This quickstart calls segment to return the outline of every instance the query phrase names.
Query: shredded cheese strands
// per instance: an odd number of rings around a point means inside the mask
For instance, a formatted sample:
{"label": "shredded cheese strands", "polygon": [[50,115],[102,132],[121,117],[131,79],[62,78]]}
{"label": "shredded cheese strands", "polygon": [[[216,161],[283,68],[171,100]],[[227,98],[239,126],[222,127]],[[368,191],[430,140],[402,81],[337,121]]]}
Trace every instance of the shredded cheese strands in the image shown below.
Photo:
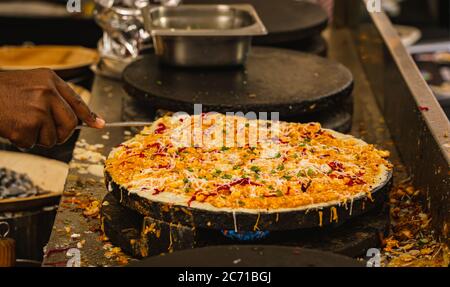
{"label": "shredded cheese strands", "polygon": [[[106,169],[115,182],[125,187],[131,192],[138,192],[157,197],[169,192],[185,196],[188,206],[193,202],[206,202],[216,207],[258,209],[295,208],[334,201],[342,202],[364,192],[369,196],[374,187],[381,182],[383,172],[392,167],[384,158],[389,154],[354,138],[324,129],[317,123],[304,124],[253,120],[237,117],[230,117],[219,114],[207,114],[198,116],[168,117],[161,118],[130,140],[122,144],[113,150],[106,161]],[[254,132],[267,137],[255,137]],[[201,138],[200,145],[193,140]],[[272,127],[268,130],[259,130],[264,127]],[[201,128],[199,132],[196,126]]]}
{"label": "shredded cheese strands", "polygon": [[338,222],[338,218],[337,211],[336,207],[331,207],[330,212],[331,212],[330,217],[330,222],[331,224],[334,220],[334,222]]}

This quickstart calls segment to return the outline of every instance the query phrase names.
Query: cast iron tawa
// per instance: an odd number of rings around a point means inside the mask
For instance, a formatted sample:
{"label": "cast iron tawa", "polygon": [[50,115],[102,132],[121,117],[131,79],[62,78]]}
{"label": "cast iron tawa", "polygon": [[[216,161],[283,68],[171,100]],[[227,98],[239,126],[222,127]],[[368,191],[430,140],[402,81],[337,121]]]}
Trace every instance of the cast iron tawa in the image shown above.
{"label": "cast iron tawa", "polygon": [[216,69],[183,69],[159,65],[156,56],[150,55],[130,64],[123,72],[124,87],[128,94],[148,102],[149,107],[174,111],[182,111],[193,114],[194,104],[203,104],[203,112],[215,111],[223,113],[228,112],[279,112],[281,117],[285,117],[306,115],[325,110],[330,111],[339,106],[350,96],[353,86],[353,77],[349,70],[339,63],[313,55],[285,49],[254,47],[251,52],[245,67],[236,67]]}
{"label": "cast iron tawa", "polygon": [[128,267],[365,267],[363,263],[351,258],[327,252],[308,249],[287,247],[283,246],[264,246],[260,245],[248,246],[237,245],[235,246],[216,246],[186,250],[149,258],[139,261],[131,263]]}
{"label": "cast iron tawa", "polygon": [[274,47],[294,50],[316,55],[326,57],[328,53],[328,45],[325,39],[320,35],[318,36],[311,37],[300,40],[282,43],[275,45],[269,45]]}
{"label": "cast iron tawa", "polygon": [[[351,96],[346,102],[330,111],[323,111],[303,116],[285,117],[281,117],[280,120],[291,122],[298,122],[302,123],[311,122],[318,122],[325,128],[334,130],[343,133],[347,133],[351,132],[353,111],[353,100]],[[127,95],[124,99],[122,107],[122,121],[145,121],[154,120],[168,113],[170,111],[157,110],[146,107],[146,104]],[[135,133],[140,132],[141,128],[139,127],[135,127],[130,129]]]}
{"label": "cast iron tawa", "polygon": [[269,33],[268,35],[255,37],[253,39],[253,43],[258,44],[271,45],[288,42],[295,41],[314,36],[319,35],[322,30],[326,28],[328,21],[328,17],[325,11],[319,5],[305,1],[291,0],[236,0],[231,1],[221,0],[185,0],[184,3],[189,4],[217,4],[242,3],[253,5]]}
{"label": "cast iron tawa", "polygon": [[145,217],[134,211],[121,205],[117,199],[111,194],[107,194],[104,198],[101,210],[102,226],[105,234],[114,245],[120,247],[125,252],[135,258],[144,258],[174,251],[209,246],[242,244],[249,245],[277,245],[315,249],[336,253],[352,257],[364,257],[368,249],[380,246],[382,235],[387,235],[389,220],[389,209],[386,204],[363,215],[345,222],[324,227],[319,227],[286,231],[259,232],[257,237],[236,238],[227,236],[221,230],[216,230],[188,227],[180,225],[175,225],[151,218]]}
{"label": "cast iron tawa", "polygon": [[134,210],[142,215],[174,225],[180,225],[188,227],[221,230],[249,231],[264,230],[270,231],[283,230],[290,230],[323,226],[344,222],[352,218],[356,217],[382,205],[384,203],[392,183],[392,171],[390,171],[385,181],[373,190],[369,199],[366,195],[348,201],[346,204],[331,204],[323,207],[300,210],[295,210],[287,212],[277,212],[275,209],[269,212],[251,213],[219,211],[214,211],[154,201],[139,196],[134,193],[130,193],[125,187],[121,186],[114,182],[108,172],[105,172],[105,177],[106,185],[108,189],[122,205]]}

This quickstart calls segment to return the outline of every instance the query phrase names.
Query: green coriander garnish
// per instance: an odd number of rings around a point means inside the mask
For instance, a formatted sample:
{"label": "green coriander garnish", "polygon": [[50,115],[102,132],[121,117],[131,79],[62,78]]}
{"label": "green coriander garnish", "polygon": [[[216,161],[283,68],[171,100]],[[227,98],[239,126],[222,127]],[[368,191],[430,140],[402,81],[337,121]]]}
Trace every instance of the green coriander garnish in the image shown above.
{"label": "green coriander garnish", "polygon": [[251,170],[256,173],[258,173],[262,170],[257,166],[251,166],[250,169]]}
{"label": "green coriander garnish", "polygon": [[279,171],[284,170],[284,165],[281,164],[277,166],[277,170]]}
{"label": "green coriander garnish", "polygon": [[225,174],[221,177],[224,179],[231,179],[232,177],[233,176],[229,174]]}
{"label": "green coriander garnish", "polygon": [[297,174],[297,177],[302,177],[306,176],[306,173],[305,172],[301,170],[301,172],[300,170]]}

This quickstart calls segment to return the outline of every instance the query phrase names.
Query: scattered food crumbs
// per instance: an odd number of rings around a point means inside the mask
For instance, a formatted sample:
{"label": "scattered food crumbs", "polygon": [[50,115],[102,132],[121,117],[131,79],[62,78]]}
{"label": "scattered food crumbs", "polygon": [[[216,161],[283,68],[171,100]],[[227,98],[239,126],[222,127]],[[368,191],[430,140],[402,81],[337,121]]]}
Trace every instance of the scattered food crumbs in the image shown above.
{"label": "scattered food crumbs", "polygon": [[127,265],[129,261],[129,259],[125,256],[120,255],[119,257],[118,255],[117,262],[121,265]]}
{"label": "scattered food crumbs", "polygon": [[392,234],[383,240],[384,248],[382,254],[382,265],[390,267],[399,267],[414,266],[418,267],[433,266],[448,266],[449,262],[450,254],[449,250],[441,243],[437,241],[430,225],[431,217],[423,210],[420,200],[420,191],[405,182],[403,182],[393,188],[390,193],[390,211],[392,230]]}
{"label": "scattered food crumbs", "polygon": [[93,175],[99,177],[103,177],[104,173],[104,166],[99,164],[95,164],[97,165],[89,165],[87,169],[88,172]]}
{"label": "scattered food crumbs", "polygon": [[237,259],[233,261],[233,264],[237,264],[241,262],[243,260],[241,259]]}
{"label": "scattered food crumbs", "polygon": [[106,158],[98,151],[104,148],[104,144],[97,144],[91,145],[87,143],[84,138],[76,143],[76,146],[74,150],[73,155],[74,160],[69,164],[70,168],[76,169],[78,173],[84,175],[89,173],[95,176],[103,177],[103,164]]}
{"label": "scattered food crumbs", "polygon": [[125,130],[124,133],[125,136],[131,136],[132,135],[131,131],[127,130]]}
{"label": "scattered food crumbs", "polygon": [[76,233],[72,234],[71,237],[72,239],[79,238],[80,238],[81,235]]}
{"label": "scattered food crumbs", "polygon": [[86,242],[86,240],[82,240],[77,243],[77,247],[78,249],[82,249],[83,247]]}
{"label": "scattered food crumbs", "polygon": [[84,208],[83,215],[87,217],[92,217],[92,218],[100,216],[99,215],[100,209],[100,205],[99,201],[95,200],[91,202],[90,203],[90,204]]}
{"label": "scattered food crumbs", "polygon": [[87,174],[89,173],[86,168],[80,167],[81,168],[77,168],[79,169],[77,170],[79,174],[84,174],[82,175]]}
{"label": "scattered food crumbs", "polygon": [[249,94],[248,97],[251,98],[256,98],[256,94],[252,93],[253,94]]}
{"label": "scattered food crumbs", "polygon": [[109,140],[110,139],[109,132],[108,132],[100,137],[102,137],[102,139],[107,140]]}
{"label": "scattered food crumbs", "polygon": [[108,201],[104,201],[102,204],[102,206],[108,206],[109,204],[109,202]]}
{"label": "scattered food crumbs", "polygon": [[78,141],[74,150],[74,154],[73,156],[75,160],[83,161],[91,163],[102,163],[106,159],[98,150],[103,148],[105,146],[100,144],[92,145],[87,144],[85,140],[80,140],[82,141]]}
{"label": "scattered food crumbs", "polygon": [[113,245],[109,243],[105,243],[107,244],[104,244],[103,249],[107,251],[104,254],[105,258],[115,260],[121,265],[125,265],[128,264],[129,260],[127,256],[123,253],[120,247],[113,247]]}

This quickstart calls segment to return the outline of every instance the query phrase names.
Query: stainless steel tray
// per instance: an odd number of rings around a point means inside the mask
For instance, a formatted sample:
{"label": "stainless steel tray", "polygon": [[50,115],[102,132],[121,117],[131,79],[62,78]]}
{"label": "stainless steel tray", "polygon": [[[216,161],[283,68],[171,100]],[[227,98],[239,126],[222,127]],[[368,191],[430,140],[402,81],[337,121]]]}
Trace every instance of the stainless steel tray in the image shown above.
{"label": "stainless steel tray", "polygon": [[156,7],[148,6],[143,9],[143,15],[145,28],[153,37],[155,52],[160,58],[163,63],[178,66],[231,66],[244,64],[251,46],[251,37],[257,35],[266,35],[267,31],[253,7],[245,4],[238,4],[234,5],[184,5],[176,7]]}

